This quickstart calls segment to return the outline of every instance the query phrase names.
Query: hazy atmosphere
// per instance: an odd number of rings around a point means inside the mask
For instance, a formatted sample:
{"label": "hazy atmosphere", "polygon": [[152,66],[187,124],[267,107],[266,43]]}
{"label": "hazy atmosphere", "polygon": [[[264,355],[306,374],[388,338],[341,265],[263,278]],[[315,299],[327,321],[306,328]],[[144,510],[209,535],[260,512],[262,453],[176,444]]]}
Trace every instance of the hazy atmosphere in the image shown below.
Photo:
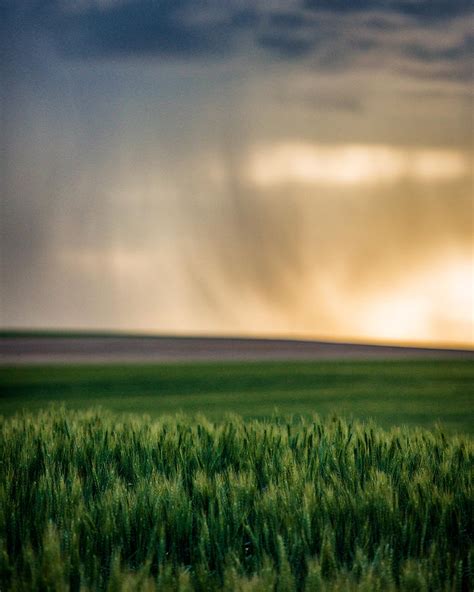
{"label": "hazy atmosphere", "polygon": [[473,45],[471,3],[466,0],[285,0],[213,2],[126,0],[8,0],[0,6],[1,66],[1,281],[0,322],[4,328],[71,328],[129,330],[171,333],[271,335],[444,344],[473,344],[473,260],[471,58]]}

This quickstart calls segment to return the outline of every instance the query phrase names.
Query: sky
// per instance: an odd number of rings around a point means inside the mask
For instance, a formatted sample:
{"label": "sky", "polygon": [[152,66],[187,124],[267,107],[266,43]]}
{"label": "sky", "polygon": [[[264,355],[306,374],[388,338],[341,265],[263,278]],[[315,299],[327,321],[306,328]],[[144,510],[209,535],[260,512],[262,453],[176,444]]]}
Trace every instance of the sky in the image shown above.
{"label": "sky", "polygon": [[25,0],[4,0],[0,6],[1,133],[0,138],[0,268],[1,278],[0,325],[5,328],[98,329],[176,334],[248,335],[435,344],[474,344],[472,160],[473,144],[472,107],[472,6],[469,0]]}

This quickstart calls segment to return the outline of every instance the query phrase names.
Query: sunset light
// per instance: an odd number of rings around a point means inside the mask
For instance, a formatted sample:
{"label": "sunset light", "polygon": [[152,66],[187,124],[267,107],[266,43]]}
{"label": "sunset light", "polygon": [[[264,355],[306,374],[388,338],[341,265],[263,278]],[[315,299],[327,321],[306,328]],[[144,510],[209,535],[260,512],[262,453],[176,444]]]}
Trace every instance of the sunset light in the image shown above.
{"label": "sunset light", "polygon": [[0,592],[474,592],[474,539],[472,471],[474,464],[474,148],[472,98],[473,2],[459,0],[0,0]]}
{"label": "sunset light", "polygon": [[366,306],[361,307],[361,321],[359,330],[367,339],[376,338],[383,340],[402,342],[415,338],[421,342],[437,342],[454,345],[459,344],[474,345],[474,270],[471,261],[453,259],[433,264],[429,269],[407,279],[398,286],[391,287],[390,291],[385,290],[368,301]]}
{"label": "sunset light", "polygon": [[404,179],[419,181],[449,181],[458,179],[469,174],[469,160],[462,152],[454,150],[421,149],[399,148],[386,145],[350,145],[330,146],[291,142],[286,142],[259,148],[253,152],[248,166],[250,179],[259,185],[266,186],[283,183],[299,183],[341,185],[388,183]]}
{"label": "sunset light", "polygon": [[294,337],[440,343],[472,343],[472,292],[470,282],[473,250],[471,84],[469,21],[449,2],[434,3],[431,17],[426,0],[375,5],[371,2],[311,2],[149,3],[141,0],[73,2],[40,3],[36,12],[28,3],[8,3],[5,37],[2,145],[1,284],[0,324],[6,328],[40,328]]}

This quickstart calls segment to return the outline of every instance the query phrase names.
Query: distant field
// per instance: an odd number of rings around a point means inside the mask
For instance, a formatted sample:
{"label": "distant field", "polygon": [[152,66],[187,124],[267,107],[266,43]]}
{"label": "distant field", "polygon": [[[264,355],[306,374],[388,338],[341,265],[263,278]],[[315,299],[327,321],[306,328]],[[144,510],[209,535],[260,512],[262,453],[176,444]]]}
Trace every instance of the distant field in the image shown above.
{"label": "distant field", "polygon": [[59,363],[74,364],[131,363],[142,364],[175,362],[186,363],[198,362],[273,361],[373,360],[415,360],[424,359],[439,360],[443,359],[474,360],[474,350],[437,348],[415,346],[307,340],[237,337],[173,336],[160,335],[79,333],[55,332],[48,333],[0,332],[0,365],[55,364]]}
{"label": "distant field", "polygon": [[114,412],[144,414],[156,417],[181,411],[187,414],[205,413],[211,419],[220,420],[230,411],[248,418],[268,417],[275,412],[282,415],[316,413],[324,417],[333,414],[365,420],[371,418],[384,427],[400,425],[431,427],[439,421],[448,432],[474,433],[473,389],[474,381],[474,363],[465,360],[347,361],[297,362],[272,362],[178,363],[154,365],[101,365],[0,367],[0,414],[9,416],[23,409],[34,412],[53,403],[63,403],[70,409],[84,409],[99,405]]}
{"label": "distant field", "polygon": [[[472,501],[474,363],[470,360],[432,360],[244,362],[0,366],[0,429],[0,590],[91,590],[183,592],[355,592],[471,591],[473,582]],[[40,413],[51,404],[67,407]],[[365,423],[333,419],[334,414]],[[444,430],[423,431],[439,423]],[[386,431],[378,427],[409,426]],[[129,415],[150,414],[153,420]]]}

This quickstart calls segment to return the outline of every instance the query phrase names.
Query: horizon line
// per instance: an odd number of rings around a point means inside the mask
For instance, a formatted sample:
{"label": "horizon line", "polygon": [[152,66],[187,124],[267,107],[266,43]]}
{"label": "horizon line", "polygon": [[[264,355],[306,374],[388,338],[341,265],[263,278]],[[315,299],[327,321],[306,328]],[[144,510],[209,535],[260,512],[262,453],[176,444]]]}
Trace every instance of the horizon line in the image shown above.
{"label": "horizon line", "polygon": [[143,330],[74,328],[30,328],[2,327],[0,331],[0,339],[23,337],[39,338],[44,337],[72,338],[81,337],[86,338],[91,337],[112,338],[187,339],[209,339],[294,342],[321,343],[345,345],[355,345],[379,347],[394,347],[420,349],[465,351],[474,351],[474,343],[462,342],[439,342],[408,340],[380,340],[376,338],[364,339],[349,336],[338,338],[322,335],[295,334],[235,333],[205,332],[165,332]]}

